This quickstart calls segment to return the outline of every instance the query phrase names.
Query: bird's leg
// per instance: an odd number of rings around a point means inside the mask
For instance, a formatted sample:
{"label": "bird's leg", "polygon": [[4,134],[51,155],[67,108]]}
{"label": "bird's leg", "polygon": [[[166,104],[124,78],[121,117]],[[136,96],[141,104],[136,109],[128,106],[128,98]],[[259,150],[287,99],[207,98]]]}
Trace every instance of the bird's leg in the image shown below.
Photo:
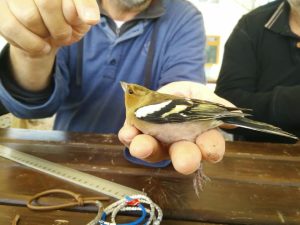
{"label": "bird's leg", "polygon": [[200,166],[196,172],[195,172],[193,180],[193,184],[195,192],[199,199],[200,193],[200,191],[203,191],[203,185],[209,181],[210,181],[210,178],[204,174],[203,169],[203,165],[201,162]]}

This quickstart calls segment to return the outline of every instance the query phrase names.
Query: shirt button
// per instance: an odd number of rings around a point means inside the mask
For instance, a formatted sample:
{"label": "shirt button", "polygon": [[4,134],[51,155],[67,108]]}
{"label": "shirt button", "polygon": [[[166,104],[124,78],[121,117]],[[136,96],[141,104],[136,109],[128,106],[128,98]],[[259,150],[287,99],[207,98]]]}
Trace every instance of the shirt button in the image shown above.
{"label": "shirt button", "polygon": [[112,59],[110,62],[110,65],[116,65],[117,62],[116,59]]}

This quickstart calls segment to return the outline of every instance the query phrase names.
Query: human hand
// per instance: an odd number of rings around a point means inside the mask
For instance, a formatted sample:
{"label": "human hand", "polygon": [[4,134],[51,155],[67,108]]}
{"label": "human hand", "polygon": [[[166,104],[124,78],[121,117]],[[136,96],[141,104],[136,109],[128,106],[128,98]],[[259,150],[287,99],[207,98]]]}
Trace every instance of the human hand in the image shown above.
{"label": "human hand", "polygon": [[[195,142],[185,141],[180,141],[167,145],[162,144],[150,135],[142,134],[139,130],[125,122],[123,127],[119,133],[119,140],[128,147],[132,156],[150,162],[157,162],[166,159],[171,159],[173,166],[178,172],[186,175],[195,172],[199,167],[202,159],[212,162],[217,162],[221,160],[225,152],[225,141],[221,133],[217,129],[208,130],[197,137]],[[189,98],[194,98],[211,101],[227,105],[228,106],[233,106],[232,104],[216,95],[204,85],[192,82],[184,81],[179,82],[175,82],[167,85],[158,90],[160,92],[169,94],[183,96]]]}
{"label": "human hand", "polygon": [[47,54],[54,51],[61,46],[68,45],[80,40],[90,28],[90,26],[99,22],[100,18],[99,8],[96,0],[55,0],[51,1],[39,0],[4,0],[0,2],[0,33],[11,45],[20,49],[32,56]]}

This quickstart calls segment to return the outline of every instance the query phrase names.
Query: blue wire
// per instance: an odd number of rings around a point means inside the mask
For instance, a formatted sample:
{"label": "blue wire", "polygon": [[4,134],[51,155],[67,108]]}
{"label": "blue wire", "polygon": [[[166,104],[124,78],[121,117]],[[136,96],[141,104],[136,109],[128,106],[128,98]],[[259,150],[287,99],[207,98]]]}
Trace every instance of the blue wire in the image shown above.
{"label": "blue wire", "polygon": [[[137,206],[141,209],[142,213],[141,217],[138,219],[132,222],[124,224],[115,224],[118,225],[138,225],[142,223],[145,219],[147,215],[146,209],[145,209],[143,205],[139,203]],[[101,218],[100,222],[99,220],[100,225],[104,224],[105,219],[106,221],[106,216],[107,216],[105,212],[103,212]],[[127,196],[126,199],[129,201],[134,200],[132,199],[131,198]],[[144,224],[146,225],[146,223]]]}
{"label": "blue wire", "polygon": [[105,221],[107,216],[108,215],[104,212],[103,212],[101,217],[101,221]]}

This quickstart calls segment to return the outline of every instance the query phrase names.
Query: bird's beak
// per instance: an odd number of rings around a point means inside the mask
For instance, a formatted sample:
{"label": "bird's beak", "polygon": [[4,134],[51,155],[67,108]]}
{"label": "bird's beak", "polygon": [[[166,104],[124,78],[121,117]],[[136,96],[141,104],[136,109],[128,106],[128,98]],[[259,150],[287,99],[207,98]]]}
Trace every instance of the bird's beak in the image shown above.
{"label": "bird's beak", "polygon": [[124,92],[126,92],[128,88],[128,83],[121,81],[120,82],[121,86]]}

